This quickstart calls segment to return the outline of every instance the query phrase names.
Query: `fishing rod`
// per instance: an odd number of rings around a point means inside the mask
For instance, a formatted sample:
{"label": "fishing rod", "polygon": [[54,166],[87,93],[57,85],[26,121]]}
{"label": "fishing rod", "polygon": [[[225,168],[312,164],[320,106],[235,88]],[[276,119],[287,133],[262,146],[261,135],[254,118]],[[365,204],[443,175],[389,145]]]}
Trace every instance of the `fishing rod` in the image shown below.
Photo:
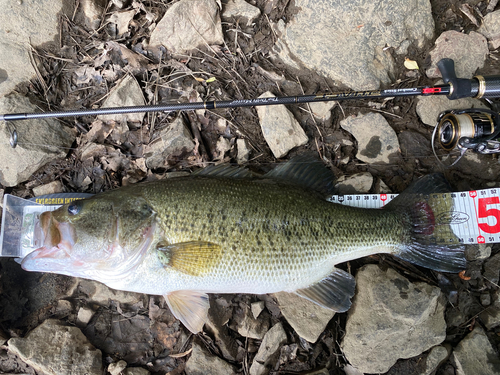
{"label": "fishing rod", "polygon": [[[73,117],[91,115],[99,115],[122,114],[144,112],[162,112],[207,109],[232,108],[286,104],[296,104],[340,100],[416,96],[445,95],[451,100],[469,97],[478,98],[495,98],[500,97],[500,76],[492,76],[488,77],[476,76],[472,79],[457,78],[453,59],[446,58],[439,61],[438,66],[445,84],[433,86],[425,86],[413,88],[389,89],[358,91],[349,91],[311,95],[241,99],[222,101],[207,101],[201,102],[135,106],[76,110],[54,111],[49,112],[0,114],[0,121],[14,121],[32,119]],[[17,143],[17,134],[14,129],[11,133],[11,144],[14,148]]]}

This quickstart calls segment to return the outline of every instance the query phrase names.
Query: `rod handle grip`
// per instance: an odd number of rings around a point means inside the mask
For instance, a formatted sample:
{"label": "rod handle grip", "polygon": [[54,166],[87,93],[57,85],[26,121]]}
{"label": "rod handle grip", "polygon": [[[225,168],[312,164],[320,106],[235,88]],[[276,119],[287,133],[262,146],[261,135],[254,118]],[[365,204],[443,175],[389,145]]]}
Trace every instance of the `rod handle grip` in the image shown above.
{"label": "rod handle grip", "polygon": [[472,84],[471,80],[467,79],[461,79],[456,76],[454,62],[451,58],[444,58],[439,61],[437,65],[441,73],[444,83],[450,84],[450,93],[447,97],[451,100],[475,96],[472,92]]}

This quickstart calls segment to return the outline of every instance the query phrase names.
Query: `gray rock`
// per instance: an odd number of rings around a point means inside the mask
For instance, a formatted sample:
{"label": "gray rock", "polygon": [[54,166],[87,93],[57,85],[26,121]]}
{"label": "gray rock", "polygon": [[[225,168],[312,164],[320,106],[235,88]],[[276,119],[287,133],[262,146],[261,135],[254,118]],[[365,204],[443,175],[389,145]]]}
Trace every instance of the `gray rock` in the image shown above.
{"label": "gray rock", "polygon": [[81,279],[78,286],[78,290],[86,294],[91,302],[108,307],[110,301],[117,301],[124,304],[134,304],[144,299],[144,295],[142,294],[116,290],[112,289],[101,283],[93,280]]}
{"label": "gray rock", "polygon": [[244,164],[249,161],[250,150],[245,139],[238,139],[236,140],[237,152],[237,163],[240,164]]}
{"label": "gray rock", "polygon": [[238,354],[238,345],[234,339],[234,335],[229,333],[229,329],[227,323],[233,314],[233,310],[227,299],[223,297],[220,297],[216,299],[210,298],[210,307],[208,317],[209,317],[208,321],[205,325],[205,329],[212,333],[215,339],[215,343],[220,350],[223,357],[230,360],[235,361]]}
{"label": "gray rock", "polygon": [[264,301],[260,301],[251,304],[251,308],[252,314],[255,319],[257,319],[265,307],[265,303]]}
{"label": "gray rock", "polygon": [[466,259],[470,261],[480,260],[484,260],[490,257],[491,255],[491,245],[483,244],[479,244],[475,245],[472,245],[466,246],[465,253]]}
{"label": "gray rock", "polygon": [[124,370],[123,371],[123,375],[149,375],[150,373],[150,371],[140,367],[130,367],[132,368],[127,368]]}
{"label": "gray rock", "polygon": [[418,355],[436,345],[440,344],[446,337],[446,323],[444,317],[445,299],[439,288],[431,286],[425,283],[411,283],[405,278],[389,267],[385,272],[377,265],[368,265],[361,268],[356,276],[357,290],[351,309],[349,310],[345,336],[341,347],[348,361],[359,370],[364,373],[385,373],[401,358],[410,358]]}
{"label": "gray rock", "polygon": [[399,156],[399,144],[396,134],[383,116],[377,113],[370,113],[365,115],[351,116],[340,122],[340,126],[345,130],[349,132],[355,137],[358,142],[358,151],[356,156],[358,159],[367,163],[390,163],[392,158]]}
{"label": "gray rock", "polygon": [[[47,163],[56,159],[65,157],[67,153],[67,148],[71,146],[75,138],[75,132],[71,129],[67,128],[54,119],[31,119],[8,124],[2,120],[0,124],[0,138],[6,140],[10,138],[9,126],[17,131],[19,143],[15,149],[10,146],[8,142],[0,142],[0,184],[9,187],[14,186],[26,180],[36,171]],[[30,103],[28,99],[18,94],[13,94],[0,98],[0,113],[33,112],[38,109]]]}
{"label": "gray rock", "polygon": [[127,368],[124,370],[123,371],[123,375],[149,375],[150,373],[150,371],[140,367],[130,367],[132,368]]}
{"label": "gray rock", "polygon": [[478,29],[478,32],[485,36],[491,43],[493,49],[497,49],[500,45],[500,10],[496,11],[488,14],[484,17],[482,26]]}
{"label": "gray rock", "polygon": [[486,329],[490,330],[500,326],[500,293],[495,293],[493,297],[493,303],[482,312],[479,317],[483,323]]}
{"label": "gray rock", "polygon": [[480,100],[472,98],[465,98],[454,100],[450,100],[444,96],[419,96],[417,100],[416,110],[422,122],[427,125],[434,127],[436,125],[439,114],[445,111],[453,109],[485,108],[489,108],[480,101]]}
{"label": "gray rock", "polygon": [[437,346],[432,348],[426,358],[425,367],[423,371],[417,374],[420,375],[431,375],[435,374],[436,369],[447,359],[449,355],[449,351],[443,346]]}
{"label": "gray rock", "polygon": [[221,23],[217,3],[213,0],[181,0],[171,6],[153,31],[150,38],[150,47],[158,47],[162,45],[171,52],[176,53],[184,53],[194,49],[214,44],[220,44],[224,43]]}
{"label": "gray rock", "polygon": [[0,54],[2,58],[0,62],[0,97],[10,93],[18,84],[28,81],[37,76],[29,58],[30,43],[35,46],[55,41],[59,31],[59,15],[63,13],[72,16],[74,5],[74,1],[64,0],[27,0],[19,1],[1,0],[0,4],[2,11],[0,15]]}
{"label": "gray rock", "polygon": [[229,19],[233,17],[237,19],[241,18],[246,20],[246,26],[250,26],[256,18],[260,16],[260,9],[250,4],[243,0],[229,0],[224,6],[222,16],[223,19]]}
{"label": "gray rock", "polygon": [[195,341],[192,346],[193,350],[190,357],[186,363],[185,371],[187,375],[201,375],[236,374],[236,370],[233,366],[216,356],[208,352],[207,349],[201,346]]}
{"label": "gray rock", "polygon": [[373,184],[373,176],[368,172],[362,172],[364,173],[359,173],[351,176],[347,178],[336,186],[338,190],[338,194],[349,194],[364,193],[368,193],[371,188]]}
{"label": "gray rock", "polygon": [[61,182],[59,181],[53,181],[47,184],[38,186],[33,188],[33,192],[35,196],[39,196],[43,195],[59,193],[63,192],[63,186]]}
{"label": "gray rock", "polygon": [[8,341],[9,350],[16,354],[25,362],[39,371],[45,374],[59,374],[63,375],[70,374],[80,375],[89,374],[94,374],[98,375],[102,374],[102,355],[101,351],[95,348],[82,333],[79,328],[66,326],[58,320],[48,319],[32,331],[24,338],[13,338]]}
{"label": "gray rock", "polygon": [[[271,150],[276,158],[280,158],[286,155],[291,149],[308,143],[308,138],[304,131],[291,112],[283,105],[273,105],[269,106],[260,106],[256,107],[263,135]],[[258,97],[263,98],[274,97],[273,93],[267,92]]]}
{"label": "gray rock", "polygon": [[335,314],[335,312],[329,309],[324,308],[293,293],[280,292],[275,294],[282,313],[288,322],[297,333],[301,337],[311,343],[315,343],[328,324]]}
{"label": "gray rock", "polygon": [[[431,67],[425,72],[429,78],[440,78],[441,74],[436,64],[443,58],[450,58],[454,60],[455,64],[455,69],[457,77],[462,78],[472,78],[476,70],[483,67],[485,59],[489,52],[486,39],[481,34],[474,32],[466,34],[451,30],[443,32],[436,40],[434,49],[430,52],[431,60]],[[467,54],[462,52],[467,50]]]}
{"label": "gray rock", "polygon": [[251,309],[246,303],[244,307],[244,312],[243,316],[237,315],[233,317],[236,323],[236,328],[239,334],[245,337],[262,340],[269,329],[270,325],[270,317],[267,312],[263,312],[256,318],[255,318]]}
{"label": "gray rock", "polygon": [[425,40],[433,37],[434,23],[432,18],[430,2],[422,0],[399,1],[395,0],[383,0],[369,1],[363,0],[347,1],[325,0],[297,0],[294,5],[300,10],[281,32],[280,48],[286,47],[294,58],[310,69],[319,72],[356,90],[375,89],[379,87],[380,82],[389,83],[393,70],[393,61],[389,51],[383,49],[387,46],[394,47],[400,53],[405,53],[406,41],[416,42],[421,48]]}
{"label": "gray rock", "polygon": [[331,111],[333,107],[338,103],[334,101],[325,101],[323,102],[314,102],[309,104],[311,110],[314,117],[323,121],[326,121],[330,119],[331,115]]}
{"label": "gray rock", "polygon": [[277,323],[267,332],[262,342],[250,368],[249,373],[251,375],[260,375],[267,374],[275,359],[279,352],[280,346],[286,342],[287,337],[281,323]]}
{"label": "gray rock", "polygon": [[80,0],[79,5],[82,11],[83,20],[86,26],[90,28],[95,30],[99,28],[103,14],[105,10],[106,4],[106,0]]}
{"label": "gray rock", "polygon": [[494,375],[500,373],[500,361],[497,354],[493,348],[484,331],[478,324],[473,331],[466,336],[457,346],[454,350],[451,358],[456,367],[457,375],[481,374],[482,375]]}
{"label": "gray rock", "polygon": [[110,374],[111,375],[121,375],[122,371],[127,367],[127,362],[121,360],[115,363],[112,363],[109,365],[107,370]]}
{"label": "gray rock", "polygon": [[[140,86],[135,78],[131,75],[127,75],[121,79],[111,91],[109,95],[102,105],[102,108],[133,106],[140,106],[145,105],[145,100]],[[102,121],[131,122],[141,124],[145,115],[144,111],[139,113],[118,114],[106,115],[99,115],[98,119]]]}
{"label": "gray rock", "polygon": [[147,168],[154,169],[164,167],[168,158],[172,155],[179,154],[182,152],[190,152],[195,148],[191,135],[185,125],[184,121],[180,115],[171,124],[160,130],[158,137],[144,148],[144,152]]}
{"label": "gray rock", "polygon": [[78,327],[85,327],[91,319],[94,314],[93,310],[87,307],[81,307],[78,311],[76,323]]}

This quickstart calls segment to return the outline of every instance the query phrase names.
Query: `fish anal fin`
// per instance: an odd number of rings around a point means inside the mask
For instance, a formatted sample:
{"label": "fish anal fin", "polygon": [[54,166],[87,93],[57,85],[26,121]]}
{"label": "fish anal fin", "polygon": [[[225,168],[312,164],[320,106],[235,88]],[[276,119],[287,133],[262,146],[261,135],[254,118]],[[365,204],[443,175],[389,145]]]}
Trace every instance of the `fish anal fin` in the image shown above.
{"label": "fish anal fin", "polygon": [[164,267],[171,267],[181,272],[194,276],[200,276],[206,274],[218,264],[221,258],[222,252],[222,248],[220,245],[206,241],[191,241],[171,244],[164,242],[159,242],[156,247],[158,256]]}
{"label": "fish anal fin", "polygon": [[345,312],[351,307],[351,299],[355,292],[355,280],[352,275],[340,269],[335,268],[333,272],[330,275],[316,283],[306,288],[296,290],[294,293],[321,306],[337,312]]}
{"label": "fish anal fin", "polygon": [[165,299],[173,315],[183,323],[188,330],[195,334],[201,331],[208,319],[209,299],[207,294],[205,293],[193,291],[175,291],[164,296]]}

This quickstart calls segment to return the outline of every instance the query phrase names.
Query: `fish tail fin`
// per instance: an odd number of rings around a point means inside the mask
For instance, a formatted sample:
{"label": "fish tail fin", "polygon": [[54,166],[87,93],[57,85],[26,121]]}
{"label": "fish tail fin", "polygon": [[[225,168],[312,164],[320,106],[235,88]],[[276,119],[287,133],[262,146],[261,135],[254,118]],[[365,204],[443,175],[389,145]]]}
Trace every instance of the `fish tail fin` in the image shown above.
{"label": "fish tail fin", "polygon": [[442,174],[432,174],[419,180],[387,205],[385,209],[400,213],[405,230],[404,239],[394,255],[402,259],[418,265],[438,271],[445,272],[457,273],[466,268],[465,247],[453,232],[451,225],[454,210],[453,201],[449,194],[443,194],[452,191]]}

